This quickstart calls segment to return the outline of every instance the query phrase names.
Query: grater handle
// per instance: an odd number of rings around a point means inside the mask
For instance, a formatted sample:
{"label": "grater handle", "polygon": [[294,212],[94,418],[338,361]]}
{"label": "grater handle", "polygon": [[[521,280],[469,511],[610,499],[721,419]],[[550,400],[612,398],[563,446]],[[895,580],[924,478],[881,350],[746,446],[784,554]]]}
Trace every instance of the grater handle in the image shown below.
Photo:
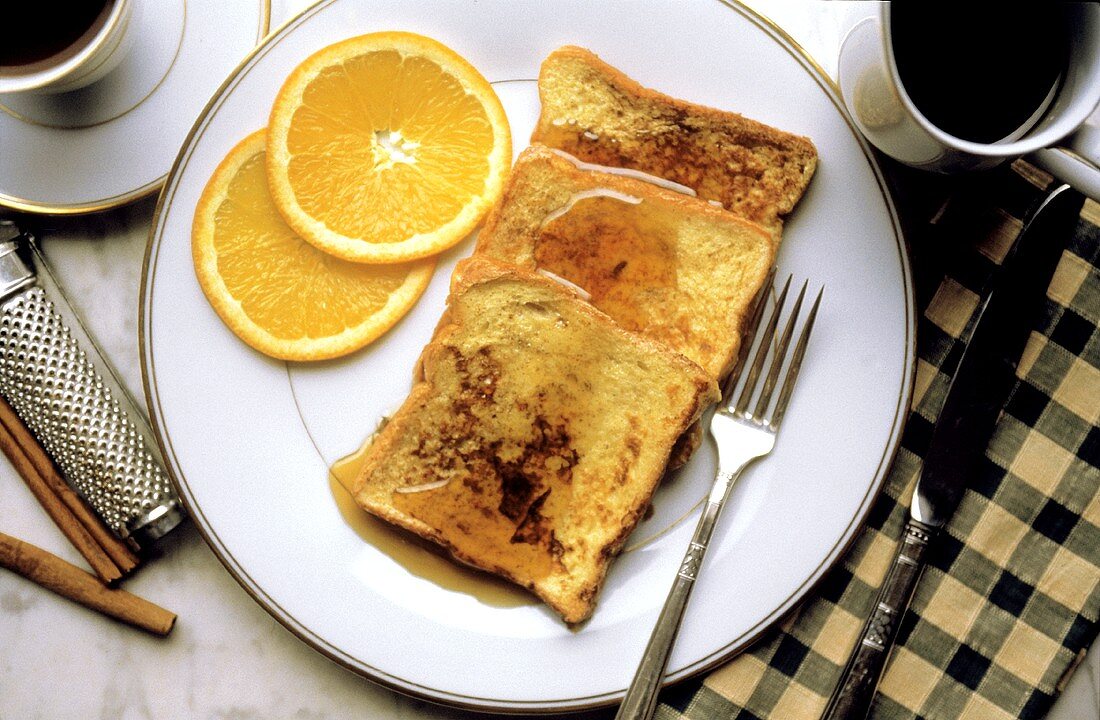
{"label": "grater handle", "polygon": [[38,283],[29,263],[23,262],[24,276],[20,277],[18,247],[15,242],[0,244],[0,334],[0,392],[50,456],[69,484],[80,494],[111,530],[138,550],[167,533],[183,519],[183,511],[156,448],[139,428],[133,407],[128,413],[126,393],[109,379],[111,374],[93,364],[91,352],[104,368],[105,362],[88,341],[87,349],[79,343],[45,289]]}

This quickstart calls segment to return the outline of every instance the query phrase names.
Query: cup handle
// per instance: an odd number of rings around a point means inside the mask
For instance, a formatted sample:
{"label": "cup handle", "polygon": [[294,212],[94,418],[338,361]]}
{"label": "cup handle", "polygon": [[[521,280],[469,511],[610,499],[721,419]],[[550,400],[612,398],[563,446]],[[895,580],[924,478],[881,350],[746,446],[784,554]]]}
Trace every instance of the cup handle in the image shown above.
{"label": "cup handle", "polygon": [[1035,151],[1026,157],[1028,161],[1053,175],[1094,200],[1100,202],[1100,128],[1088,124],[1081,126],[1072,134],[1060,142],[1058,147],[1046,148]]}

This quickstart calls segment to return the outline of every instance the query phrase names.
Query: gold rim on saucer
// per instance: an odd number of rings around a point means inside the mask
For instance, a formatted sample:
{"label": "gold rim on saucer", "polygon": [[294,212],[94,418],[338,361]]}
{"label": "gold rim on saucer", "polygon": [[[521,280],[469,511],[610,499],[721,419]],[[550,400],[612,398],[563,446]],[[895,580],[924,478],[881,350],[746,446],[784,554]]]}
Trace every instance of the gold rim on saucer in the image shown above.
{"label": "gold rim on saucer", "polygon": [[[88,202],[62,204],[20,197],[0,192],[0,208],[27,213],[45,215],[78,215],[96,213],[114,209],[147,197],[159,191],[169,175],[170,170],[159,177],[126,192]],[[62,131],[82,129],[109,124],[127,115],[142,105],[160,89],[175,67],[184,42],[186,31],[186,0],[184,0],[184,27],[170,63],[165,73],[154,85],[151,90],[132,105],[106,119],[85,125],[59,125],[36,121],[12,110],[0,102],[0,111],[28,124]],[[256,45],[260,44],[270,31],[271,0],[259,0],[258,27],[256,38]]]}

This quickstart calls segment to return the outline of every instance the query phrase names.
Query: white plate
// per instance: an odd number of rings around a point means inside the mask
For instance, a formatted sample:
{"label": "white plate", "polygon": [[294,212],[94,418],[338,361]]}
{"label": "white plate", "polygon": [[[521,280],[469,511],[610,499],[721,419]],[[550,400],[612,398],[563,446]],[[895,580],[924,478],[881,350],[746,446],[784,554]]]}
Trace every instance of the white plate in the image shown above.
{"label": "white plate", "polygon": [[545,3],[333,0],[314,7],[276,32],[240,67],[197,123],[166,185],[149,245],[141,306],[142,361],[148,401],[168,465],[199,528],[227,568],[272,615],[311,646],[349,668],[405,693],[462,706],[525,713],[607,705],[623,694],[690,536],[694,517],[715,469],[715,450],[706,443],[689,466],[659,491],[655,516],[643,522],[612,569],[594,617],[571,631],[540,605],[512,595],[493,582],[432,564],[434,557],[337,504],[326,468],[355,449],[407,392],[412,365],[442,310],[450,268],[470,247],[468,242],[447,256],[428,291],[410,315],[375,345],[342,361],[295,366],[266,359],[237,340],[210,309],[194,278],[188,241],[195,202],[216,164],[238,140],[264,124],[270,101],[288,72],[315,49],[355,33],[402,28],[435,37],[455,48],[496,84],[521,149],[538,112],[535,78],[542,58],[562,43],[583,44],[645,84],[681,97],[737,111],[814,139],[822,158],[816,177],[786,229],[779,271],[828,285],[823,309],[779,445],[773,455],[750,470],[736,488],[711,550],[670,664],[672,681],[714,666],[738,651],[795,605],[841,554],[867,512],[899,442],[913,365],[913,302],[906,255],[890,201],[869,150],[846,119],[833,87],[781,32],[745,10],[712,0],[694,2]]}
{"label": "white plate", "polygon": [[133,45],[119,66],[101,81],[77,91],[51,95],[19,93],[0,96],[0,207],[40,213],[71,214],[107,210],[159,190],[191,125],[224,78],[268,31],[271,0],[157,0],[136,2],[131,20]]}

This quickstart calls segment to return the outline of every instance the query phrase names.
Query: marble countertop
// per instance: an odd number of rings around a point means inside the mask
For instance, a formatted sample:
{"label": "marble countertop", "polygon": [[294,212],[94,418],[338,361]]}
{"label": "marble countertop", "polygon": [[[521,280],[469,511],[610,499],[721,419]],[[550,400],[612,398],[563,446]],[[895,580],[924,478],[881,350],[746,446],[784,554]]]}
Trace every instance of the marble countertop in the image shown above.
{"label": "marble countertop", "polygon": [[[223,568],[193,525],[186,523],[163,541],[158,557],[125,583],[127,589],[179,613],[179,623],[167,639],[156,638],[77,607],[9,573],[0,573],[0,719],[59,718],[103,718],[122,719],[182,717],[228,719],[381,717],[407,719],[470,717],[468,713],[438,707],[395,694],[343,669],[299,641],[257,605]],[[155,197],[108,213],[73,218],[15,217],[41,238],[43,250],[69,295],[79,299],[79,311],[133,396],[143,398],[138,351],[138,297],[144,251],[155,204]],[[760,0],[750,3],[792,35],[831,74],[835,73],[835,57],[854,6],[842,3]],[[45,548],[79,565],[84,562],[47,518],[5,460],[0,457],[0,529]],[[1053,720],[1100,718],[1100,653],[1090,653],[1049,716]],[[272,2],[272,27],[308,3],[297,0]]]}

